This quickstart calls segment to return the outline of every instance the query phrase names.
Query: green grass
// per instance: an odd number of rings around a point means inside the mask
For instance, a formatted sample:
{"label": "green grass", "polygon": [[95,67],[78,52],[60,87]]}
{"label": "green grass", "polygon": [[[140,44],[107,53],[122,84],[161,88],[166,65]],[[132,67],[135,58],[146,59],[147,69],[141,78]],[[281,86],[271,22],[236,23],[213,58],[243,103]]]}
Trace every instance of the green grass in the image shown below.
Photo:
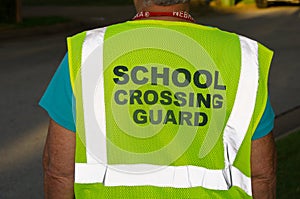
{"label": "green grass", "polygon": [[132,5],[134,1],[130,0],[23,0],[23,4],[26,5],[64,5],[68,6],[77,5]]}
{"label": "green grass", "polygon": [[278,154],[277,187],[277,193],[278,199],[293,199],[300,198],[300,131],[299,131],[279,140],[276,142]]}

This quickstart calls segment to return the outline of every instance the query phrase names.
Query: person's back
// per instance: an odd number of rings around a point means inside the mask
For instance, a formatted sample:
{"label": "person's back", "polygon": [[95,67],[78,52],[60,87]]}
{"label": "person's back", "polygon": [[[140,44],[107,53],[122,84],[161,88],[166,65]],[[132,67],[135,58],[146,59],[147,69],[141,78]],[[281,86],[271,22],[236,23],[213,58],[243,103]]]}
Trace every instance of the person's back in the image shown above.
{"label": "person's back", "polygon": [[[190,23],[193,19],[184,11],[160,13],[162,20],[136,20],[84,32],[68,38],[68,50],[70,82],[76,102],[75,114],[76,137],[75,178],[75,198],[252,198],[251,175],[255,177],[256,167],[250,164],[250,154],[252,139],[264,113],[267,102],[267,77],[272,55],[270,51],[261,45],[247,38],[213,28]],[[155,19],[158,14],[150,9],[155,10],[156,6],[149,6],[149,12],[140,12],[134,19]],[[179,18],[180,22],[165,21],[173,17]],[[136,1],[137,6],[143,1]],[[252,178],[252,186],[256,186]],[[252,147],[252,161],[254,156]],[[175,3],[175,7],[181,5]],[[269,195],[273,193],[271,188]]]}

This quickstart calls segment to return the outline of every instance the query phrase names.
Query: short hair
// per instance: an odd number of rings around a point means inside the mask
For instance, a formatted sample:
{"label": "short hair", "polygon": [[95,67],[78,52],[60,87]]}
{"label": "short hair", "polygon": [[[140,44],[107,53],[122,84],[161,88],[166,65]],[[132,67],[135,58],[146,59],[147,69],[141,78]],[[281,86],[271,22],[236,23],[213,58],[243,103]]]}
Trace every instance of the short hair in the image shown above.
{"label": "short hair", "polygon": [[186,3],[190,1],[191,0],[144,0],[145,5],[151,5],[152,3],[156,5],[165,6],[167,6],[177,4]]}

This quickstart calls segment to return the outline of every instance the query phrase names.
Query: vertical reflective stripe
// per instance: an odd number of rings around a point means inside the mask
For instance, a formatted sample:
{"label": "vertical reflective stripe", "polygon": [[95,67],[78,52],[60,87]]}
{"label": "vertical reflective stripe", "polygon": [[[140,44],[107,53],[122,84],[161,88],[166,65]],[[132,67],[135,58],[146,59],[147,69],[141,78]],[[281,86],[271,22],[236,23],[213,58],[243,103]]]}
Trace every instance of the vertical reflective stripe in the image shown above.
{"label": "vertical reflective stripe", "polygon": [[257,42],[244,37],[240,36],[241,54],[241,68],[239,82],[237,91],[236,96],[232,110],[224,131],[224,135],[223,139],[224,143],[224,151],[225,163],[226,167],[233,164],[240,147],[247,133],[253,114],[255,107],[256,98],[258,89],[259,68],[258,61],[258,47]]}
{"label": "vertical reflective stripe", "polygon": [[[84,113],[85,133],[85,139],[87,158],[87,163],[100,163],[98,162],[107,163],[106,146],[106,123],[105,110],[104,95],[103,72],[103,49],[104,35],[107,28],[102,28],[86,32],[86,37],[83,44],[82,53],[82,61],[81,72],[82,84],[83,106]],[[100,100],[95,103],[95,94]]]}

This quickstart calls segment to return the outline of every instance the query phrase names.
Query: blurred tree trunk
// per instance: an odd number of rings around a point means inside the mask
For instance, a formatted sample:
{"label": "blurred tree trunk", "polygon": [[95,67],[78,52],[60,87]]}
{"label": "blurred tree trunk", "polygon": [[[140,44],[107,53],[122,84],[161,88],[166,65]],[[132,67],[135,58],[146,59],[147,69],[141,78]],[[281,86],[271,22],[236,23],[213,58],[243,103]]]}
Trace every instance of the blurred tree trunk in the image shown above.
{"label": "blurred tree trunk", "polygon": [[21,12],[22,4],[22,0],[0,0],[0,22],[9,23],[15,22],[19,23],[22,22],[22,16]]}
{"label": "blurred tree trunk", "polygon": [[16,0],[16,21],[17,23],[21,23],[22,21],[22,0]]}

